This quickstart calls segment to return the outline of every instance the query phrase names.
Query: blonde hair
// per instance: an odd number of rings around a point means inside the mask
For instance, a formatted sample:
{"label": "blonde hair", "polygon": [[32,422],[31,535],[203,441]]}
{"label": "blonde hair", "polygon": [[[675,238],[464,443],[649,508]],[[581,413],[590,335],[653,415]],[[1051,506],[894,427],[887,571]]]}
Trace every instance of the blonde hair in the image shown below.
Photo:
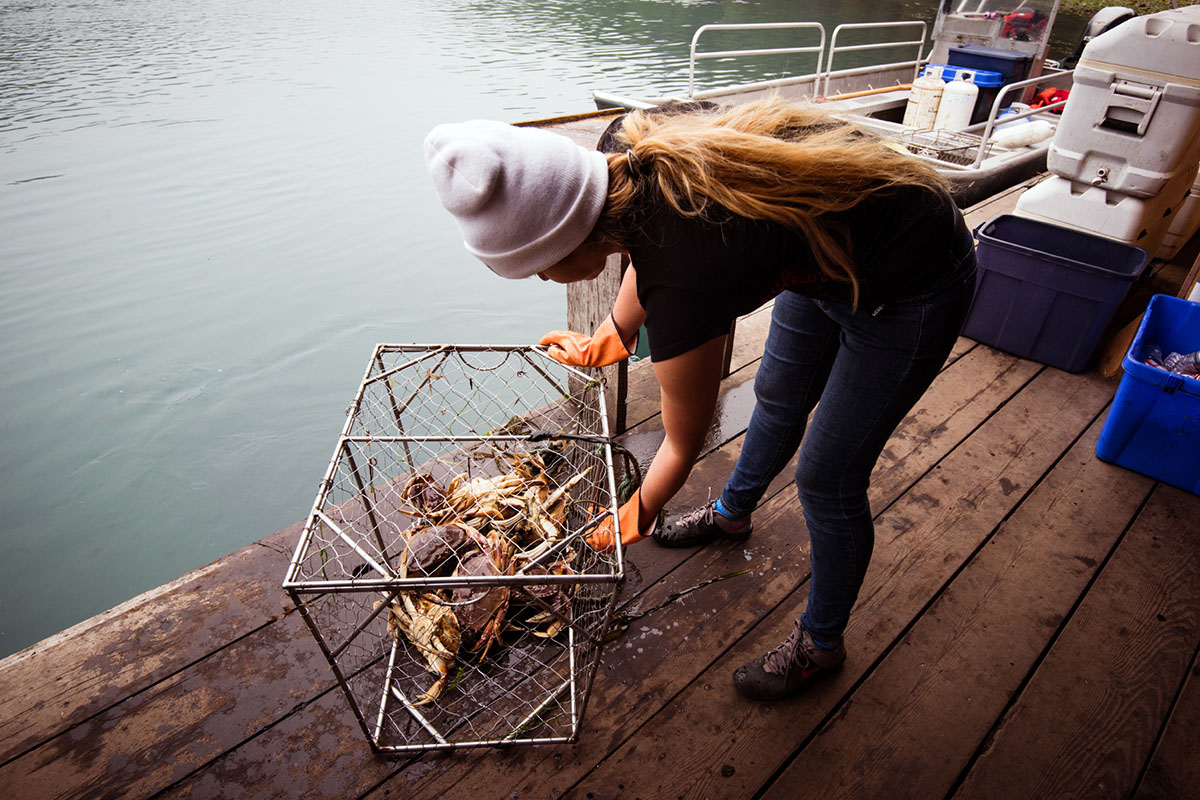
{"label": "blonde hair", "polygon": [[660,200],[680,215],[717,222],[730,215],[779,223],[804,235],[821,270],[833,279],[852,283],[853,303],[857,304],[859,285],[853,264],[851,233],[827,216],[848,210],[876,192],[899,186],[920,186],[943,191],[946,184],[930,166],[890,148],[882,139],[836,120],[817,107],[774,98],[723,109],[629,114],[614,133],[609,160],[609,193],[596,230],[598,235],[621,246],[630,240],[637,227],[639,214]]}

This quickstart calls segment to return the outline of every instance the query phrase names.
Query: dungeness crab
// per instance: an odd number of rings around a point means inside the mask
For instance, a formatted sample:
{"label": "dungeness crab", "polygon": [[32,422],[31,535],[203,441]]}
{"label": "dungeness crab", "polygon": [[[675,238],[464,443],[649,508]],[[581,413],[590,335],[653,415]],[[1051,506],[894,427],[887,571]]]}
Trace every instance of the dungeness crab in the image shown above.
{"label": "dungeness crab", "polygon": [[[567,547],[555,562],[547,566],[530,564],[561,540],[573,488],[587,476],[588,469],[555,486],[539,453],[499,453],[495,457],[496,463],[509,469],[502,475],[473,477],[460,473],[444,488],[428,473],[414,474],[402,488],[403,511],[420,521],[404,533],[405,547],[399,566],[401,578],[447,576],[487,579],[518,574],[570,575],[574,551]],[[440,677],[418,700],[417,706],[439,698],[466,638],[481,662],[502,636],[511,606],[531,611],[522,621],[527,626],[546,626],[532,631],[535,636],[552,639],[569,624],[571,602],[561,583],[526,585],[491,585],[484,584],[449,590],[399,591],[388,609],[388,632],[398,641],[407,640],[422,654],[427,669]]]}

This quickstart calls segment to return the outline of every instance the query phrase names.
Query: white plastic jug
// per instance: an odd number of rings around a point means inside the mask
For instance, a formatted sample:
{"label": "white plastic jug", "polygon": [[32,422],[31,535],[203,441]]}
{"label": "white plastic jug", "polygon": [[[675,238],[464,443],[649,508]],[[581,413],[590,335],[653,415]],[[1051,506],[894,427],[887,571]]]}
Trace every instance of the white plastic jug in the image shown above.
{"label": "white plastic jug", "polygon": [[954,131],[961,130],[968,127],[979,91],[973,80],[975,73],[961,69],[956,79],[946,83],[933,128],[943,128]]}
{"label": "white plastic jug", "polygon": [[905,127],[925,130],[933,128],[943,94],[945,83],[940,76],[940,71],[929,68],[926,73],[913,82],[902,123]]}

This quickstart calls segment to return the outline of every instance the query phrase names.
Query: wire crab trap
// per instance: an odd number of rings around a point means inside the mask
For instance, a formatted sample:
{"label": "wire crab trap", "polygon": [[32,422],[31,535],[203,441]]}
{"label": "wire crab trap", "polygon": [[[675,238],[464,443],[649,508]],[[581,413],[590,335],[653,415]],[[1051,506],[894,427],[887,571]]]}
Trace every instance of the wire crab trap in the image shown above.
{"label": "wire crab trap", "polygon": [[576,740],[623,574],[621,549],[607,553],[592,548],[586,537],[616,509],[617,486],[601,385],[583,372],[557,363],[538,347],[378,345],[363,378],[283,583],[325,654],[359,724],[376,751],[395,752],[501,744],[567,742]]}
{"label": "wire crab trap", "polygon": [[[975,163],[983,139],[972,134],[942,129],[932,130],[904,130],[899,137],[900,143],[913,154],[935,159],[944,162],[964,166],[969,166]],[[990,142],[985,148],[984,157],[992,150]]]}

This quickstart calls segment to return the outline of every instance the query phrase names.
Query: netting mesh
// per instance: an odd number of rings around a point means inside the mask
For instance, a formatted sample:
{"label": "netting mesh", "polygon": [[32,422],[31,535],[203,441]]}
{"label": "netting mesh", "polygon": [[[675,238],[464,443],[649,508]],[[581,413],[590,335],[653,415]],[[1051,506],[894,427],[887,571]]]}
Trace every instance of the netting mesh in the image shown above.
{"label": "netting mesh", "polygon": [[[983,140],[977,135],[944,129],[934,130],[904,130],[898,139],[910,152],[961,166],[968,166],[974,164]],[[984,157],[990,153],[992,146],[990,142],[984,149]]]}
{"label": "netting mesh", "polygon": [[615,478],[600,385],[579,371],[562,366],[536,348],[379,345],[373,355],[284,583],[308,623],[373,745],[385,751],[575,739],[621,577],[620,555],[594,550],[586,535],[614,509]]}

